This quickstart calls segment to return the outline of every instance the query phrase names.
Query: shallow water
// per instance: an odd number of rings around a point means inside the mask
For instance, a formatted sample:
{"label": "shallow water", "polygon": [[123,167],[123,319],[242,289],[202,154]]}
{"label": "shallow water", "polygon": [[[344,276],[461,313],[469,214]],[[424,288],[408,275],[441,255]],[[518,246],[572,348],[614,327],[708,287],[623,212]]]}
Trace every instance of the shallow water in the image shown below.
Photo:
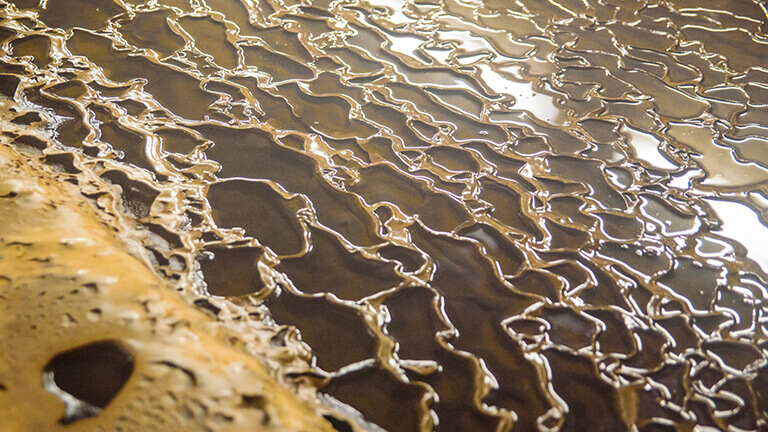
{"label": "shallow water", "polygon": [[146,235],[157,269],[172,281],[193,281],[198,305],[236,329],[220,311],[229,304],[255,308],[264,303],[286,339],[298,337],[312,349],[311,368],[279,372],[316,386],[326,402],[351,416],[345,420],[365,429],[394,431],[599,430],[621,431],[762,430],[768,426],[768,377],[766,331],[768,168],[768,22],[765,5],[757,1],[669,2],[622,1],[306,0],[175,0],[135,1],[17,0],[2,10],[0,92],[26,108],[11,123],[33,127],[35,134],[6,130],[18,148],[61,170],[61,178],[84,185],[80,170],[92,170],[121,189],[124,211]]}

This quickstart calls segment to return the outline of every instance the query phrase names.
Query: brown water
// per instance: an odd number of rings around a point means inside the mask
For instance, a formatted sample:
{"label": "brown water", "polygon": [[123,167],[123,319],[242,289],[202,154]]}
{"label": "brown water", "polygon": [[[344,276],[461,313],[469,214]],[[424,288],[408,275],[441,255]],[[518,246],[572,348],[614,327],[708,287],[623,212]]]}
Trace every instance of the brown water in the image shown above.
{"label": "brown water", "polygon": [[291,379],[314,384],[325,401],[350,417],[333,421],[338,430],[437,431],[654,431],[765,430],[768,426],[768,374],[766,329],[768,160],[768,6],[758,1],[695,1],[461,0],[156,0],[152,1],[16,0],[2,9],[0,91],[26,108],[12,122],[39,128],[36,136],[11,131],[15,146],[60,169],[62,178],[87,186],[79,171],[91,170],[121,188],[124,211],[143,231],[159,272],[197,292],[195,303],[235,330],[238,326],[221,311],[233,304],[256,310],[263,303],[282,330],[274,344],[298,338],[312,349],[311,367],[280,371]]}

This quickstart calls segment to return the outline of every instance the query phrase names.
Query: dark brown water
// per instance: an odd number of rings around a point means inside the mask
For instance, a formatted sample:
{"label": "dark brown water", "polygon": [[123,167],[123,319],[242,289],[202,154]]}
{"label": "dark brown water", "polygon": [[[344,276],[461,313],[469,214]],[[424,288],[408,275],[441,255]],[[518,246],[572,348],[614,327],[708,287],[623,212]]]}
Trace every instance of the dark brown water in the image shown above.
{"label": "dark brown water", "polygon": [[298,337],[312,349],[311,369],[282,371],[293,379],[314,383],[326,401],[350,416],[333,422],[342,431],[349,421],[371,431],[655,431],[766,430],[768,426],[768,379],[766,325],[768,173],[768,6],[756,0],[691,1],[466,0],[157,0],[153,1],[17,0],[3,7],[1,27],[0,92],[27,107],[12,122],[42,127],[51,143],[14,131],[15,146],[61,169],[63,178],[88,186],[77,174],[84,166],[121,188],[124,211],[144,230],[157,267],[170,279],[196,284],[197,304],[234,329],[225,312],[230,303],[257,310],[263,303],[276,323],[287,327],[272,343]]}

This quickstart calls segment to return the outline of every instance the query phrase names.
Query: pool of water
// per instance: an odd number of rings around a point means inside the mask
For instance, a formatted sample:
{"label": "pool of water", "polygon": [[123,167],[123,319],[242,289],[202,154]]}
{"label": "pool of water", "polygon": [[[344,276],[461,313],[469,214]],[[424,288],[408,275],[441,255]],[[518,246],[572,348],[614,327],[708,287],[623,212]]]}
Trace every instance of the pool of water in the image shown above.
{"label": "pool of water", "polygon": [[335,427],[375,431],[657,431],[762,430],[768,427],[768,379],[766,326],[768,169],[768,8],[760,1],[621,0],[145,0],[0,1],[0,93],[21,107],[4,134],[11,144],[59,170],[61,178],[87,188],[86,170],[118,188],[126,221],[146,235],[144,244],[158,273],[192,294],[194,304],[246,338],[226,309],[268,310],[265,320],[279,328],[274,344],[297,339],[312,352],[305,367],[275,372],[318,389],[320,399],[341,413]]}

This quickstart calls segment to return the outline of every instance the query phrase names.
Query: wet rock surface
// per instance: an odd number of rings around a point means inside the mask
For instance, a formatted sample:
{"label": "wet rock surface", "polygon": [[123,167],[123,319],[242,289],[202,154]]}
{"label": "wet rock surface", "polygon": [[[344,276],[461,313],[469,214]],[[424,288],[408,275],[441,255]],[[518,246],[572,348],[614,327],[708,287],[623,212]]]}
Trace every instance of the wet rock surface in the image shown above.
{"label": "wet rock surface", "polygon": [[[0,411],[3,415],[3,430],[18,431],[46,430],[89,431],[258,431],[335,430],[317,414],[333,413],[306,396],[304,402],[286,387],[287,383],[270,375],[259,358],[290,368],[292,363],[301,363],[301,351],[289,343],[271,349],[272,355],[255,355],[235,333],[223,329],[213,320],[184,301],[185,296],[152,270],[126,226],[107,219],[109,214],[117,215],[117,208],[102,197],[101,208],[96,208],[75,185],[65,183],[36,159],[20,155],[3,143],[0,147],[0,285],[0,333]],[[252,341],[265,348],[276,331],[253,320],[240,319]],[[230,317],[239,313],[234,308],[220,313]]]}
{"label": "wet rock surface", "polygon": [[[187,300],[233,335],[249,354],[264,359],[277,378],[318,396],[336,411],[327,415],[336,429],[407,431],[762,430],[768,427],[765,319],[768,182],[768,43],[765,5],[757,1],[689,2],[521,0],[517,2],[450,0],[375,0],[311,1],[245,0],[75,1],[1,1],[3,144],[44,165],[96,207],[113,206],[110,223],[135,233],[141,256]],[[95,420],[109,414],[124,392],[82,400],[52,376],[59,390],[89,404]],[[268,341],[253,336],[253,326],[271,326]],[[99,332],[99,338],[70,344],[62,352],[111,337]],[[261,398],[243,394],[243,406],[262,406]],[[63,353],[46,351],[46,362]],[[17,199],[9,189],[0,199]]]}

